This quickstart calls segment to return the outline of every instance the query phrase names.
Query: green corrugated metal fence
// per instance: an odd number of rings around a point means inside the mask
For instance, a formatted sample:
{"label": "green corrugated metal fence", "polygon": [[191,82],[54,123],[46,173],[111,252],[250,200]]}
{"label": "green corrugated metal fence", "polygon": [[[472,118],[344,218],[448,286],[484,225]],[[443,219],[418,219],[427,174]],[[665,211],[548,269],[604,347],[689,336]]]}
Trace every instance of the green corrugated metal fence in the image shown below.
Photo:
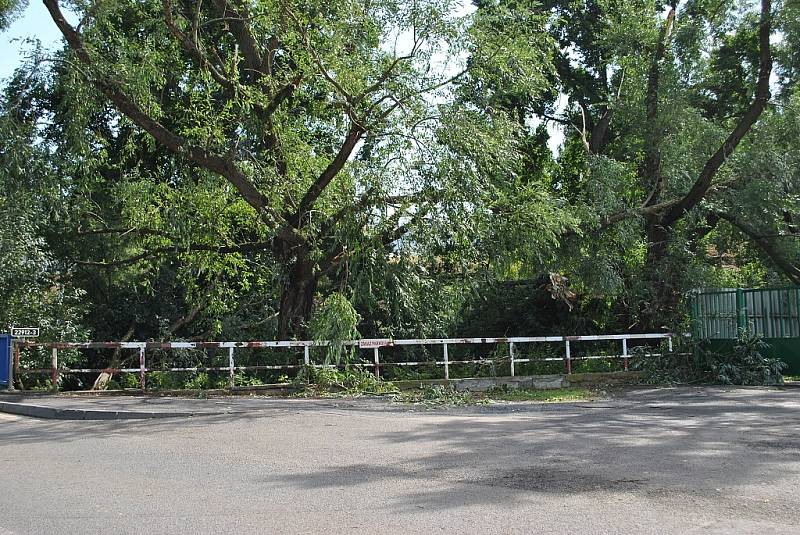
{"label": "green corrugated metal fence", "polygon": [[766,342],[770,344],[769,354],[787,362],[789,368],[783,372],[792,375],[800,375],[800,286],[786,288],[705,290],[700,291],[693,295],[691,302],[694,334],[697,338],[710,340],[715,347],[730,347],[730,341],[736,339],[738,331],[743,328],[749,328],[763,336]]}

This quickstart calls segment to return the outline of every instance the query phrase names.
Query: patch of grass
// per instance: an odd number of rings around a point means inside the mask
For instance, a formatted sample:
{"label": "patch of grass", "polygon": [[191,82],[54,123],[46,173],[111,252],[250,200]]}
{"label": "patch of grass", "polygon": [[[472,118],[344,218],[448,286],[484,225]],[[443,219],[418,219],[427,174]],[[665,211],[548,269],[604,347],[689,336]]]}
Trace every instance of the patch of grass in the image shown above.
{"label": "patch of grass", "polygon": [[365,395],[382,395],[399,393],[391,382],[383,381],[367,370],[355,367],[351,367],[341,370],[333,368],[309,368],[302,369],[295,381],[296,385],[304,387],[294,395],[302,397],[355,397]]}
{"label": "patch of grass", "polygon": [[511,389],[504,387],[494,388],[482,393],[455,390],[452,386],[435,385],[433,386],[425,386],[415,390],[403,392],[394,399],[399,402],[425,405],[430,406],[457,406],[481,404],[493,401],[511,401],[552,402],[583,401],[595,400],[606,397],[604,393],[586,388],[568,388],[545,390],[523,389]]}
{"label": "patch of grass", "polygon": [[800,375],[784,375],[783,380],[784,378],[784,382],[790,382],[788,381],[796,382],[800,382]]}
{"label": "patch of grass", "polygon": [[472,405],[486,402],[486,400],[468,391],[459,391],[450,386],[435,385],[431,386],[425,386],[415,390],[403,392],[394,399],[399,402],[416,404],[420,404],[428,406],[455,406]]}
{"label": "patch of grass", "polygon": [[586,388],[568,388],[541,390],[527,389],[512,389],[501,387],[488,390],[484,395],[488,399],[502,401],[527,401],[550,402],[579,401],[585,401],[597,399],[603,396],[599,393]]}

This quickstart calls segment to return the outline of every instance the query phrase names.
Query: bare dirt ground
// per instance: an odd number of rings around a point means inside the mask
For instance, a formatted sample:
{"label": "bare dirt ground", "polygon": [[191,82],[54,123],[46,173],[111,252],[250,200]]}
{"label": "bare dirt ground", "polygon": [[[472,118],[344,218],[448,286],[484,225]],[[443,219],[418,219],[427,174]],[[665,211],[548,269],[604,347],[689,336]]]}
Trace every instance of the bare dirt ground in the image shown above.
{"label": "bare dirt ground", "polygon": [[[44,420],[0,414],[0,534],[19,533],[797,533],[800,528],[800,389],[684,388],[628,390],[609,400],[567,404],[505,404],[433,410],[375,400],[305,400],[254,398],[156,401],[134,398],[121,402],[135,407],[216,412],[195,417],[101,422]],[[93,410],[120,402],[89,399]],[[38,403],[64,403],[55,397]]]}

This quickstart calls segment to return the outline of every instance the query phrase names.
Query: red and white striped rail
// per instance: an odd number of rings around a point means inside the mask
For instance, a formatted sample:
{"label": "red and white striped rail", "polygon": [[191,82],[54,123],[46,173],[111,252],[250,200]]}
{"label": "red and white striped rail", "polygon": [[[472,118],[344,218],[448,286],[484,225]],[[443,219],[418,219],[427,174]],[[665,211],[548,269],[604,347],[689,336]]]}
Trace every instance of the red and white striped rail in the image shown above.
{"label": "red and white striped rail", "polygon": [[[234,388],[234,372],[248,370],[291,370],[308,366],[317,368],[333,366],[311,362],[310,348],[330,346],[330,341],[265,341],[235,342],[39,342],[15,340],[14,361],[14,372],[21,374],[51,374],[52,383],[56,389],[61,375],[81,373],[139,373],[141,389],[146,389],[146,373],[151,372],[186,372],[227,371],[229,375],[229,387]],[[572,342],[620,341],[621,353],[613,355],[596,355],[582,356],[581,360],[621,358],[626,372],[630,357],[628,341],[667,340],[669,352],[673,349],[674,333],[646,333],[641,334],[624,334],[569,336],[402,339],[366,339],[343,341],[344,346],[355,346],[373,351],[373,362],[360,365],[374,369],[374,373],[379,376],[381,367],[432,365],[443,366],[445,379],[450,378],[450,364],[497,364],[497,359],[449,360],[449,345],[478,344],[508,344],[509,354],[503,361],[510,363],[510,375],[515,376],[515,364],[544,361],[564,361],[566,374],[572,373]],[[59,349],[127,349],[139,351],[139,367],[125,368],[61,368],[58,363],[58,353]],[[146,364],[146,350],[187,349],[228,349],[228,366],[148,368]],[[303,363],[282,365],[235,365],[235,350],[245,348],[254,349],[277,348],[304,348]],[[380,347],[415,346],[442,345],[442,360],[428,361],[380,362]],[[564,342],[564,353],[563,357],[539,358],[518,358],[515,354],[517,344],[528,343],[549,343]],[[34,368],[24,369],[20,367],[20,351],[25,348],[45,348],[51,350],[51,366],[47,368]],[[645,353],[644,357],[656,354]]]}

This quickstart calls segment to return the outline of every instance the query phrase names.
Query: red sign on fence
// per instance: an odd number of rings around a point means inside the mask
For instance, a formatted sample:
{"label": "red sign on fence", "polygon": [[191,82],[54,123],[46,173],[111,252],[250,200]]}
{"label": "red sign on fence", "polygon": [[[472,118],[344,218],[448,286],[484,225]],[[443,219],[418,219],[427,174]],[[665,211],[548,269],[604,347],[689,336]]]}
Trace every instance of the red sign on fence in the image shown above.
{"label": "red sign on fence", "polygon": [[393,339],[360,339],[359,342],[359,348],[372,348],[389,346],[393,346]]}

